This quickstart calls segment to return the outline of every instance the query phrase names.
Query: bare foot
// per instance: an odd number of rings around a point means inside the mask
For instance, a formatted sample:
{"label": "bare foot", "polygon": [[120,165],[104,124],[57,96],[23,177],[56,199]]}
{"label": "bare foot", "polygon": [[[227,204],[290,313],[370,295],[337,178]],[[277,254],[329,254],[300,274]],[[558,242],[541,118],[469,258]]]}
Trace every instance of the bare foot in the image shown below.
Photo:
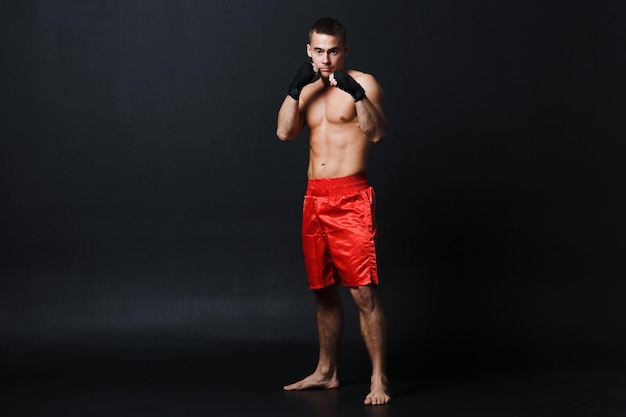
{"label": "bare foot", "polygon": [[364,401],[364,405],[382,405],[387,404],[391,402],[391,398],[388,392],[387,382],[384,380],[380,381],[372,382],[371,387],[371,391],[367,396]]}
{"label": "bare foot", "polygon": [[314,389],[333,389],[339,387],[339,381],[335,375],[328,376],[321,374],[315,373],[297,382],[283,387],[285,391],[303,390]]}

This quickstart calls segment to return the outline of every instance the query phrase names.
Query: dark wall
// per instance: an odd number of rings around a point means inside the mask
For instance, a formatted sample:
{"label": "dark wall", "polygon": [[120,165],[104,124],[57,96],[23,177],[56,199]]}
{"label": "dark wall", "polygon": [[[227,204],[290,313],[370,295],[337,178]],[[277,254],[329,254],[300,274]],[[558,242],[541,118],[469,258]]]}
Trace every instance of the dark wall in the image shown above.
{"label": "dark wall", "polygon": [[[285,1],[73,1],[3,2],[0,13],[2,52],[0,79],[0,208],[2,216],[0,282],[0,339],[5,346],[96,340],[124,343],[137,335],[156,335],[158,340],[275,339],[314,339],[313,303],[304,279],[299,239],[300,204],[306,181],[307,145],[305,132],[294,143],[282,144],[274,136],[276,115],[291,78],[305,54],[308,26],[321,15],[335,15],[347,25],[350,46],[349,65],[375,74],[385,90],[389,137],[373,150],[370,173],[379,201],[381,292],[389,318],[391,343],[526,346],[616,346],[625,343],[622,256],[624,250],[623,85],[625,47],[617,3],[520,1],[334,2],[300,3]],[[348,338],[357,338],[355,311],[349,309]]]}

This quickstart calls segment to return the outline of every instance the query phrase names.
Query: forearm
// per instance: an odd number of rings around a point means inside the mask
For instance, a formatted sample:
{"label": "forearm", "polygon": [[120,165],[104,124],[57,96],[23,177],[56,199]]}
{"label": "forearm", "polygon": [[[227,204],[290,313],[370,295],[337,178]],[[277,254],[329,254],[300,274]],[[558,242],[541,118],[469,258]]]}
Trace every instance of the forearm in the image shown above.
{"label": "forearm", "polygon": [[290,96],[286,96],[279,110],[278,114],[277,129],[276,133],[279,139],[283,141],[289,141],[295,139],[302,129],[304,124],[298,101]]}
{"label": "forearm", "polygon": [[304,116],[300,108],[300,102],[299,98],[303,88],[321,78],[313,65],[310,61],[306,61],[301,64],[295,77],[289,86],[287,94],[278,114],[277,129],[276,133],[279,139],[283,141],[290,141],[296,138],[304,126]]}
{"label": "forearm", "polygon": [[332,86],[334,85],[350,94],[355,102],[355,106],[360,128],[372,143],[378,142],[384,138],[386,134],[386,121],[382,110],[382,91],[373,77],[361,74],[360,80],[366,83],[367,90],[345,71],[339,70],[332,74],[329,78]]}
{"label": "forearm", "polygon": [[366,97],[355,103],[357,115],[359,122],[360,129],[366,134],[370,142],[376,143],[383,139],[386,135],[386,120],[384,116],[369,99]]}

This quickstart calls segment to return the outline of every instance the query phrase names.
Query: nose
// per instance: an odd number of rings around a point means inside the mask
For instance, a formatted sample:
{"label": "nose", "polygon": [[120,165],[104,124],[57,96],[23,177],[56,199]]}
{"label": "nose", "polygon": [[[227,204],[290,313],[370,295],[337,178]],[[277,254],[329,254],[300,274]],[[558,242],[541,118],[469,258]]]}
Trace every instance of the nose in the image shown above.
{"label": "nose", "polygon": [[323,57],[323,63],[325,63],[326,64],[331,62],[330,58],[330,54],[329,53],[325,53]]}

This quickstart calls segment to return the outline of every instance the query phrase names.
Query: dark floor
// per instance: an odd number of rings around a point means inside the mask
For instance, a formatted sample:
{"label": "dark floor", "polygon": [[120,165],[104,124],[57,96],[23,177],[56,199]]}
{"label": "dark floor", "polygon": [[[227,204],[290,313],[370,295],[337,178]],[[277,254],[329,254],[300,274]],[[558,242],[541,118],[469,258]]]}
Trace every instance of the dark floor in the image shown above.
{"label": "dark floor", "polygon": [[0,416],[117,416],[292,416],[296,417],[369,416],[381,417],[394,416],[587,416],[591,417],[626,416],[626,367],[616,366],[599,352],[596,357],[571,358],[567,360],[522,360],[510,361],[482,359],[481,366],[458,366],[460,361],[448,361],[441,355],[432,361],[418,360],[407,353],[394,352],[390,362],[393,402],[387,406],[367,407],[361,405],[368,388],[367,358],[360,346],[344,346],[342,356],[342,388],[329,391],[283,392],[281,386],[308,373],[315,360],[315,345],[310,343],[249,343],[215,343],[209,348],[193,352],[182,349],[157,350],[131,349],[95,349],[59,348],[38,353],[36,349],[14,351],[2,357],[2,381],[5,386],[0,397]]}

